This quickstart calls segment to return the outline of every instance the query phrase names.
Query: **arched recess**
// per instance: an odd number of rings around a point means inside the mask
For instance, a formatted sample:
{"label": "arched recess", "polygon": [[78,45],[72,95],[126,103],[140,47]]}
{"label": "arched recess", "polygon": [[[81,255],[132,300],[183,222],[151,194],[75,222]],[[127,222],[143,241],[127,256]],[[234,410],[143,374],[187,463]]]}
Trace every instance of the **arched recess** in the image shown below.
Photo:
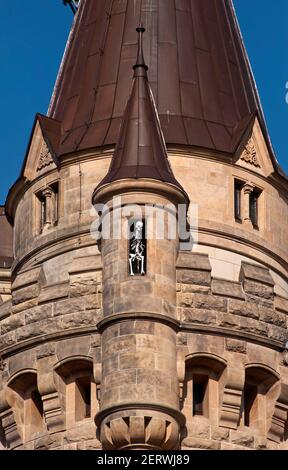
{"label": "arched recess", "polygon": [[187,431],[189,435],[189,429],[200,421],[213,425],[218,425],[219,419],[220,398],[222,387],[222,383],[221,379],[227,364],[225,360],[217,355],[206,353],[196,353],[186,357],[185,366],[185,376],[183,393],[182,410],[186,417],[187,423]]}
{"label": "arched recess", "polygon": [[55,366],[55,380],[56,386],[60,394],[62,404],[65,412],[66,426],[67,429],[86,419],[93,419],[98,409],[98,404],[96,394],[96,385],[93,376],[93,363],[92,359],[85,357],[78,356],[69,358]]}
{"label": "arched recess", "polygon": [[240,417],[240,428],[248,428],[253,431],[253,434],[264,436],[266,436],[270,426],[276,399],[279,394],[280,376],[275,370],[270,367],[263,364],[252,363],[245,365],[245,382],[242,397]]}
{"label": "arched recess", "polygon": [[24,443],[32,439],[41,434],[45,431],[45,426],[42,399],[37,386],[37,372],[32,368],[31,370],[20,371],[15,375],[11,377],[7,385],[6,392],[6,398],[8,403],[13,411],[19,434],[20,434]]}

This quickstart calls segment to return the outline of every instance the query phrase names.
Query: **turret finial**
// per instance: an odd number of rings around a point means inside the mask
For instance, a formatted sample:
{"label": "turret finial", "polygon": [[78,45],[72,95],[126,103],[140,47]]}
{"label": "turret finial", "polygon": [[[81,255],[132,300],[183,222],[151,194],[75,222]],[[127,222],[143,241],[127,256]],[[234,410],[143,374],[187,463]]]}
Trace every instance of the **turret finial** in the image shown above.
{"label": "turret finial", "polygon": [[148,67],[145,62],[144,58],[143,49],[143,34],[145,31],[145,29],[141,23],[138,28],[136,30],[139,36],[138,39],[138,52],[137,61],[135,65],[133,66],[134,72],[134,77],[137,77],[142,76],[147,77],[147,73]]}

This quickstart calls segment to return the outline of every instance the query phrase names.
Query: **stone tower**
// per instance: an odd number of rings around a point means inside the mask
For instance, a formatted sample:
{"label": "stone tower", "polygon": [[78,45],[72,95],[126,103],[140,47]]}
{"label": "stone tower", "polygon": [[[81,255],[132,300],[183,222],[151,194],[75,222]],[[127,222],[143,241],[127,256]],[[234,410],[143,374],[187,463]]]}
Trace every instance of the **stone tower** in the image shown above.
{"label": "stone tower", "polygon": [[[5,207],[0,209],[0,444],[3,449],[248,449],[287,449],[288,376],[287,323],[288,306],[287,229],[288,213],[287,180],[273,153],[256,89],[231,0],[108,0],[104,2],[82,0],[75,18],[47,116],[37,114],[20,177],[9,192]],[[181,219],[179,206],[198,207],[197,237],[192,245],[182,244],[177,232],[171,237],[170,223]],[[158,220],[162,220],[162,238],[154,231]],[[187,219],[188,232],[196,233],[191,219]],[[91,211],[91,198],[96,210]]]}

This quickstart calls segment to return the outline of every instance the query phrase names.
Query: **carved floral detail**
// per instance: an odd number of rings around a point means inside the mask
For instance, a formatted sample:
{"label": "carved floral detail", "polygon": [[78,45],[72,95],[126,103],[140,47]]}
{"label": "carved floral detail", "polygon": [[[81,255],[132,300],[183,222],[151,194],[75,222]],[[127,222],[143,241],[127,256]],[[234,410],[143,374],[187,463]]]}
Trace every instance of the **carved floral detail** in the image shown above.
{"label": "carved floral detail", "polygon": [[2,372],[4,371],[6,366],[6,362],[4,360],[2,356],[0,356],[0,371]]}
{"label": "carved floral detail", "polygon": [[245,161],[245,162],[250,164],[254,166],[259,168],[260,166],[257,156],[257,152],[253,141],[254,140],[250,139],[245,148],[241,157],[241,160]]}
{"label": "carved floral detail", "polygon": [[47,145],[45,141],[44,140],[40,153],[39,162],[38,164],[37,171],[39,171],[53,163],[53,159],[52,158],[49,150]]}

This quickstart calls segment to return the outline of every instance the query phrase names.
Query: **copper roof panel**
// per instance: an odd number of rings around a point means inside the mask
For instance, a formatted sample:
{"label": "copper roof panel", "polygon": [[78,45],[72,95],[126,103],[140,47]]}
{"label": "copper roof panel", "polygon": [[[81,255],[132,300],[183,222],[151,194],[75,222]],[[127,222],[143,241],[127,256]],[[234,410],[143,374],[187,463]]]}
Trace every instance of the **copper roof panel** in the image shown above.
{"label": "copper roof panel", "polygon": [[[50,116],[62,122],[62,134],[59,155],[89,146],[115,145],[119,136],[120,125],[131,88],[131,65],[136,46],[135,29],[141,20],[146,28],[144,40],[144,52],[149,71],[149,79],[167,144],[194,145],[229,152],[235,147],[235,136],[229,135],[228,129],[237,128],[242,120],[257,113],[265,132],[265,125],[253,80],[236,22],[231,0],[83,0],[77,14],[72,37],[57,83],[51,106]],[[221,133],[215,136],[216,128]]]}

